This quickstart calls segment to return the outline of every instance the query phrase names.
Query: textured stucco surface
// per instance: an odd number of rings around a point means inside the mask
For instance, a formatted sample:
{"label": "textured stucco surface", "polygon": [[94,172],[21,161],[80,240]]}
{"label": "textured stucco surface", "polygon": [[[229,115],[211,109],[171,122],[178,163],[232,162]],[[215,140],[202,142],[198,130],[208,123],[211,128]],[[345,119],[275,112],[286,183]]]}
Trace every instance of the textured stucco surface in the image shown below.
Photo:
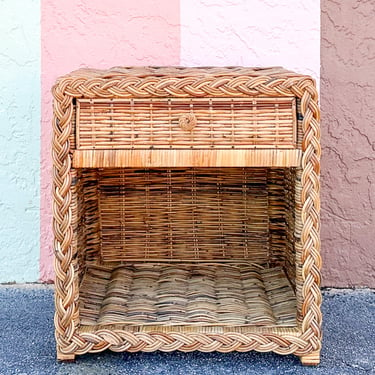
{"label": "textured stucco surface", "polygon": [[140,352],[134,353],[116,353],[109,350],[101,353],[78,356],[73,363],[56,362],[56,354],[53,325],[53,288],[44,286],[33,286],[0,287],[0,324],[2,337],[7,339],[0,346],[0,375],[162,375],[329,375],[374,375],[375,361],[374,343],[375,339],[375,317],[373,310],[375,303],[375,294],[369,290],[331,290],[323,292],[324,340],[321,355],[321,364],[317,367],[302,366],[298,357],[291,355],[284,356],[273,353],[245,352],[217,353],[203,353],[198,351],[186,353],[176,351],[168,353],[159,351],[151,353]]}
{"label": "textured stucco surface", "polygon": [[40,86],[40,31],[39,0],[24,1],[20,0],[1,0],[0,5],[0,123],[1,128],[0,137],[0,270],[0,282],[21,282],[38,280],[39,256],[39,190]]}
{"label": "textured stucco surface", "polygon": [[283,66],[289,69],[308,74],[318,78],[320,70],[320,0],[251,0],[181,0],[181,65],[208,65]]}
{"label": "textured stucco surface", "polygon": [[324,259],[324,284],[338,286],[366,286],[375,287],[375,128],[375,1],[351,0],[342,1],[322,0],[322,44],[321,59],[322,67],[321,76],[322,140],[323,148],[322,171],[322,248]]}
{"label": "textured stucco surface", "polygon": [[51,161],[49,149],[51,134],[51,101],[50,88],[57,77],[81,66],[104,68],[116,65],[251,65],[280,65],[319,77],[319,45],[320,13],[318,0],[311,0],[303,2],[286,0],[279,1],[211,0],[143,0],[125,3],[113,0],[108,2],[83,0],[77,2],[73,1],[42,0],[42,94],[41,211],[41,279],[45,281],[53,278],[52,261],[51,200]]}
{"label": "textured stucco surface", "polygon": [[179,0],[139,0],[135,1],[101,0],[41,0],[42,22],[42,125],[41,176],[41,250],[40,277],[44,282],[53,278],[52,257],[52,239],[51,184],[51,162],[50,151],[52,106],[50,90],[57,77],[81,67],[107,68],[118,65],[178,65],[180,48],[179,25]]}
{"label": "textured stucco surface", "polygon": [[[74,1],[42,0],[41,8],[38,0],[22,1],[0,0],[1,36],[0,63],[0,120],[3,128],[0,137],[0,212],[3,218],[0,228],[0,281],[34,281],[38,279],[37,266],[39,259],[39,162],[41,163],[40,278],[45,281],[52,279],[51,184],[51,166],[50,149],[52,109],[50,89],[57,76],[82,66],[105,67],[116,65],[281,65],[319,78],[320,54],[320,5],[318,0],[299,1],[295,0],[164,0],[116,1],[84,0]],[[375,240],[374,210],[375,202],[374,132],[375,40],[375,1],[350,0],[343,2],[335,0],[322,0],[322,27],[321,46],[322,140],[323,148],[322,171],[322,220],[323,284],[330,286],[375,286],[373,249]],[[40,54],[40,11],[42,15],[42,116],[40,161],[38,153],[39,142]]]}

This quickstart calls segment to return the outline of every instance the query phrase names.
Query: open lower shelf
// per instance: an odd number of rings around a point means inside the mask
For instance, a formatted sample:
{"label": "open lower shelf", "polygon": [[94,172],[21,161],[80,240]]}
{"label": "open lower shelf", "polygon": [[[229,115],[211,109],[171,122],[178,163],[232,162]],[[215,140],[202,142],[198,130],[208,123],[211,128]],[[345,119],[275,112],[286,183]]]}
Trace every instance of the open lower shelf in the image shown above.
{"label": "open lower shelf", "polygon": [[224,326],[296,327],[296,297],[282,267],[264,268],[253,264],[243,263],[233,265],[213,263],[188,264],[142,263],[135,264],[111,266],[94,265],[87,268],[80,289],[80,321],[83,326],[127,325],[140,326]]}

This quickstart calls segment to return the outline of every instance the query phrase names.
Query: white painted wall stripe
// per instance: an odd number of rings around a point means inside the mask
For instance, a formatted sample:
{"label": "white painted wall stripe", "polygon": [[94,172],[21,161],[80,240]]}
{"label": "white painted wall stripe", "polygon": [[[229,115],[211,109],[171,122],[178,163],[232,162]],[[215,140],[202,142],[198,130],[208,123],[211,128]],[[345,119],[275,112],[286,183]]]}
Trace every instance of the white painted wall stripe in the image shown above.
{"label": "white painted wall stripe", "polygon": [[39,229],[40,151],[40,7],[39,0],[1,0],[0,15],[0,122],[1,129],[0,138],[0,272],[0,282],[36,282],[39,278]]}
{"label": "white painted wall stripe", "polygon": [[193,65],[197,66],[214,65],[220,66],[229,65],[258,66],[283,66],[288,69],[311,75],[318,79],[320,70],[320,0],[314,0],[250,0],[181,0],[181,65],[188,66]]}

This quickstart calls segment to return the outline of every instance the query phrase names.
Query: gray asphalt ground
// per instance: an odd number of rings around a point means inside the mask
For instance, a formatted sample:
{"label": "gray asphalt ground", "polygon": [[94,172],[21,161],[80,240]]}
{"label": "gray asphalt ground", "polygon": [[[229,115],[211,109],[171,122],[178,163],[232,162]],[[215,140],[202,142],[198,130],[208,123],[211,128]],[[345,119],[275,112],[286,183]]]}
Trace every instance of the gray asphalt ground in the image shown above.
{"label": "gray asphalt ground", "polygon": [[57,363],[55,356],[55,345],[53,333],[53,291],[51,286],[36,285],[0,286],[0,375],[17,374],[29,375],[36,374],[57,374],[61,375],[80,374],[85,375],[116,374],[200,374],[205,375],[216,374],[289,374],[293,375],[306,374],[375,374],[375,290],[325,290],[323,307],[324,321],[324,337],[321,364],[315,368],[303,367],[296,356],[281,356],[270,353],[259,353],[255,352],[222,354],[218,353],[179,353],[114,353],[109,351],[97,354],[91,354],[78,357],[74,363]]}

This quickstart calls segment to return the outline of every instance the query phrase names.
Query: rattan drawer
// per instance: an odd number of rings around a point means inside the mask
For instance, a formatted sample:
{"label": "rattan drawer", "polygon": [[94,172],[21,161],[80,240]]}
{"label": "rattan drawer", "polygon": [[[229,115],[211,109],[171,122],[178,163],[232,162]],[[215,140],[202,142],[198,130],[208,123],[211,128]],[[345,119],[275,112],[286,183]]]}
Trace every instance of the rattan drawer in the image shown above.
{"label": "rattan drawer", "polygon": [[296,106],[294,97],[248,97],[246,98],[160,98],[145,99],[141,98],[119,99],[78,99],[76,119],[77,126],[76,135],[77,150],[100,149],[202,149],[275,148],[296,148]]}

